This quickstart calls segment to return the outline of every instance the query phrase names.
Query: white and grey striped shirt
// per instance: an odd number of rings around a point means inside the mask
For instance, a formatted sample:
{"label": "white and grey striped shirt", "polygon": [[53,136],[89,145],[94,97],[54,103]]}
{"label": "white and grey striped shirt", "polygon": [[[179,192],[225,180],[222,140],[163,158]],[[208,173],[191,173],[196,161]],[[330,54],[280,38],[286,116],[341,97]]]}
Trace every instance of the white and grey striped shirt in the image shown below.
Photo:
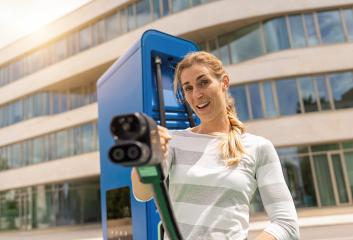
{"label": "white and grey striped shirt", "polygon": [[170,143],[170,156],[167,166],[169,173],[169,192],[176,218],[184,239],[196,240],[217,239],[231,239],[242,240],[247,238],[249,226],[249,206],[254,193],[258,187],[266,211],[272,223],[264,230],[280,240],[299,239],[299,232],[296,211],[289,191],[284,179],[278,156],[271,142],[264,138],[247,133],[243,134],[241,138],[246,150],[246,154],[241,160],[237,167],[227,167],[220,157],[219,143],[221,136],[192,133],[190,129],[179,131],[171,131],[172,139]]}

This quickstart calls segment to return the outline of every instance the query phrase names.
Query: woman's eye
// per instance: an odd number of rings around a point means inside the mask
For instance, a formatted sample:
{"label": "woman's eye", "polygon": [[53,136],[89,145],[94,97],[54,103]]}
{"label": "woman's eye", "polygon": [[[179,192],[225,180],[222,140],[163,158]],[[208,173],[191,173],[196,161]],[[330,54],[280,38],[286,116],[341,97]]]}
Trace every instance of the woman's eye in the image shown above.
{"label": "woman's eye", "polygon": [[192,89],[192,87],[190,86],[185,86],[184,89],[185,92],[191,91]]}
{"label": "woman's eye", "polygon": [[200,83],[201,86],[207,86],[209,82],[208,80],[201,80]]}

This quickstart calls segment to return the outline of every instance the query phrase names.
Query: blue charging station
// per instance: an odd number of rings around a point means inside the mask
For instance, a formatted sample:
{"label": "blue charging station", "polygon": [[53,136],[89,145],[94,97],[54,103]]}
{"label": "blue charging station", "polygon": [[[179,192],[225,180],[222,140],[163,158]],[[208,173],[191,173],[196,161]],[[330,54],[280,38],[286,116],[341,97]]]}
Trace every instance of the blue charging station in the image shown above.
{"label": "blue charging station", "polygon": [[137,42],[104,73],[97,83],[97,90],[99,114],[98,122],[99,132],[101,176],[100,180],[102,223],[103,234],[104,240],[130,239],[139,240],[147,240],[158,239],[158,225],[160,220],[154,201],[140,202],[135,199],[133,195],[130,177],[131,168],[120,166],[111,162],[108,156],[109,148],[115,143],[110,131],[110,124],[113,116],[135,112],[142,112],[148,115],[158,122],[161,121],[156,79],[156,58],[159,58],[163,89],[166,128],[171,129],[183,129],[189,127],[188,116],[184,104],[177,102],[173,92],[173,85],[174,69],[177,62],[190,52],[197,51],[197,46],[192,42],[154,30],[147,30]]}

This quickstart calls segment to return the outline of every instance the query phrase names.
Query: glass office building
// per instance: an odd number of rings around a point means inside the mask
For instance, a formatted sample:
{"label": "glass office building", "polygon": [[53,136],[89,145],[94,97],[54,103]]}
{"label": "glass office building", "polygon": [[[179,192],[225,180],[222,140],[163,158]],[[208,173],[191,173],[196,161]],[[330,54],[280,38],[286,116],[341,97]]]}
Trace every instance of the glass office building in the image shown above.
{"label": "glass office building", "polygon": [[[116,1],[94,0],[43,28],[36,36],[25,37],[0,50],[0,231],[15,231],[54,228],[60,226],[80,226],[100,222],[99,169],[99,144],[97,138],[97,114],[96,81],[107,68],[129,48],[145,30],[153,28],[194,41],[204,50],[211,52],[222,59],[231,77],[231,93],[236,102],[239,117],[247,126],[249,132],[266,137],[273,142],[278,151],[286,181],[298,209],[304,214],[308,209],[348,208],[353,206],[353,60],[353,1],[317,1],[299,0],[286,4],[286,0],[259,1],[256,6],[251,2],[236,0],[163,0]],[[252,215],[261,215],[264,211],[257,194],[252,205]]]}

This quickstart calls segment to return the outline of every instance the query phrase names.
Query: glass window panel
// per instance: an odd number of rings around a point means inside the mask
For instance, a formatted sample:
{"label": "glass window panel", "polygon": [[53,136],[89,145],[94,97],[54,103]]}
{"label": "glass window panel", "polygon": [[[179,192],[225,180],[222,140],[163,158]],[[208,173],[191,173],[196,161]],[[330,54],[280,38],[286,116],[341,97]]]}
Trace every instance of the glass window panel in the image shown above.
{"label": "glass window panel", "polygon": [[324,76],[317,76],[315,80],[317,85],[319,95],[321,106],[321,110],[327,110],[331,109],[330,104],[330,102],[327,88],[326,81]]}
{"label": "glass window panel", "polygon": [[346,28],[347,30],[348,38],[351,42],[353,39],[353,14],[352,9],[345,9],[343,10],[342,11],[343,16],[345,23]]}
{"label": "glass window panel", "polygon": [[[1,149],[0,147],[0,171],[8,169],[7,155],[7,151],[6,147],[2,147]],[[0,201],[1,203],[1,198]],[[1,210],[0,213],[1,215]],[[1,223],[0,225],[1,227]]]}
{"label": "glass window panel", "polygon": [[10,106],[8,105],[3,105],[3,122],[4,126],[6,126],[10,124],[10,110],[9,112]]}
{"label": "glass window panel", "polygon": [[127,13],[128,27],[128,31],[134,30],[136,27],[136,23],[135,6],[137,5],[134,4],[130,5],[127,9]]}
{"label": "glass window panel", "polygon": [[4,120],[3,122],[4,118],[3,106],[0,106],[0,128],[4,126]]}
{"label": "glass window panel", "polygon": [[337,189],[339,197],[340,203],[348,203],[348,195],[346,189],[343,173],[343,172],[340,155],[338,154],[333,154],[335,155],[331,155],[332,162],[335,175],[336,182],[337,186]]}
{"label": "glass window panel", "polygon": [[18,60],[10,65],[9,67],[11,76],[11,79],[14,80],[21,78],[23,75],[24,77],[24,63],[22,59],[20,60]]}
{"label": "glass window panel", "polygon": [[297,91],[296,81],[292,79],[287,79],[283,80],[279,80],[275,82],[276,84],[276,89],[278,98],[278,102],[280,110],[280,115],[290,115],[294,114],[301,113],[298,94]]}
{"label": "glass window panel", "polygon": [[330,11],[320,12],[317,14],[318,18],[321,37],[322,42],[325,43],[334,43],[343,42],[344,40],[344,35],[341,22],[340,17],[339,11],[334,10],[336,11]]}
{"label": "glass window panel", "polygon": [[334,100],[335,108],[338,109],[349,108],[353,107],[353,82],[352,73],[350,72],[344,72],[346,73],[341,73],[333,74],[329,75],[330,83]]}
{"label": "glass window panel", "polygon": [[300,157],[296,155],[290,156],[284,156],[280,158],[282,164],[284,168],[284,175],[289,189],[293,198],[296,207],[310,207],[317,206],[317,202],[311,168],[309,157]]}
{"label": "glass window panel", "polygon": [[281,17],[283,18],[278,18],[267,21],[264,24],[266,48],[269,53],[289,48],[289,44],[288,33],[285,18]]}
{"label": "glass window panel", "polygon": [[[67,157],[69,154],[69,148],[68,143],[69,145],[68,131],[64,130],[56,133],[56,149],[55,147],[56,153],[56,157],[59,158]],[[54,150],[53,148],[52,150]]]}
{"label": "glass window panel", "polygon": [[0,67],[0,86],[1,86],[5,85],[4,76],[3,77],[4,73],[3,67]]}
{"label": "glass window panel", "polygon": [[68,111],[69,108],[67,107],[69,106],[68,101],[68,94],[65,92],[62,92],[57,94],[60,94],[60,102],[61,112],[65,112]]}
{"label": "glass window panel", "polygon": [[318,34],[315,25],[314,18],[313,14],[305,14],[304,16],[305,24],[307,32],[308,44],[310,46],[316,45],[319,43],[318,38]]}
{"label": "glass window panel", "polygon": [[71,89],[69,94],[70,96],[70,109],[74,109],[80,107],[84,105],[84,96],[82,87],[78,87],[80,88]]}
{"label": "glass window panel", "polygon": [[82,51],[86,49],[91,47],[92,44],[91,39],[91,27],[89,26],[79,31],[79,51]]}
{"label": "glass window panel", "polygon": [[80,127],[76,127],[71,130],[72,136],[69,137],[72,139],[70,139],[73,144],[74,155],[77,155],[82,153],[83,151],[82,145],[81,128]]}
{"label": "glass window panel", "polygon": [[280,157],[290,155],[296,155],[308,153],[308,147],[304,146],[299,146],[297,147],[291,147],[277,148],[276,150],[278,154]]}
{"label": "glass window panel", "polygon": [[315,170],[317,181],[320,198],[322,206],[331,206],[335,205],[335,202],[333,188],[331,180],[330,175],[328,163],[326,155],[318,155],[313,157],[314,160]]}
{"label": "glass window panel", "polygon": [[56,92],[52,92],[51,94],[50,92],[51,98],[52,108],[51,113],[55,114],[60,113],[60,93]]}
{"label": "glass window panel", "polygon": [[55,62],[62,60],[67,57],[67,39],[65,38],[59,41],[54,44],[54,56]]}
{"label": "glass window panel", "polygon": [[210,53],[211,53],[217,57],[220,58],[219,50],[217,46],[216,40],[210,40],[209,43],[209,49]]}
{"label": "glass window panel", "polygon": [[8,73],[8,68],[7,66],[3,66],[1,69],[2,75],[1,73],[0,86],[2,86],[8,84],[9,80]]}
{"label": "glass window panel", "polygon": [[279,115],[275,105],[273,93],[272,89],[272,85],[270,81],[266,81],[262,83],[263,87],[263,88],[265,100],[266,111],[265,113],[266,117],[274,117]]}
{"label": "glass window panel", "polygon": [[230,64],[229,46],[228,44],[231,40],[230,35],[228,34],[220,37],[218,41],[219,43],[219,47],[218,51],[220,55],[220,59],[224,65],[226,65]]}
{"label": "glass window panel", "polygon": [[162,0],[163,8],[163,16],[165,16],[170,14],[170,9],[169,0]]}
{"label": "glass window panel", "polygon": [[291,40],[292,46],[294,48],[301,48],[306,46],[306,42],[304,29],[302,17],[301,15],[292,15],[288,17],[291,31],[292,42]]}
{"label": "glass window panel", "polygon": [[189,6],[189,0],[172,0],[173,11],[174,13],[177,12],[181,11],[188,8]]}
{"label": "glass window panel", "polygon": [[116,13],[113,14],[105,18],[105,23],[106,39],[109,40],[110,40],[117,37],[120,33],[121,29],[120,28],[120,24],[118,20],[118,14]]}
{"label": "glass window panel", "polygon": [[120,21],[122,33],[128,32],[128,12],[127,8],[125,8],[120,11]]}
{"label": "glass window panel", "polygon": [[83,152],[89,152],[94,150],[95,141],[94,140],[93,124],[91,122],[90,124],[86,124],[81,127],[81,131],[82,141]]}
{"label": "glass window panel", "polygon": [[155,19],[155,20],[160,18],[161,16],[161,9],[160,5],[159,0],[152,0],[153,8],[153,19]]}
{"label": "glass window panel", "polygon": [[261,36],[259,24],[255,24],[248,27],[243,28],[235,32],[231,35],[229,40],[231,53],[232,62],[235,63],[243,61],[254,58],[263,54],[264,52]]}
{"label": "glass window panel", "polygon": [[304,107],[304,111],[307,112],[313,112],[318,111],[317,99],[314,88],[313,81],[311,77],[304,77],[297,80],[299,80],[301,95],[302,100]]}
{"label": "glass window panel", "polygon": [[346,149],[353,149],[353,141],[346,141],[348,142],[343,142],[342,145],[343,148]]}
{"label": "glass window panel", "polygon": [[21,144],[19,143],[15,144],[13,144],[9,146],[9,154],[10,154],[8,158],[9,158],[9,167],[12,168],[16,168],[21,167],[23,162],[22,157],[22,155]]}
{"label": "glass window panel", "polygon": [[351,191],[353,194],[353,152],[348,152],[350,153],[344,153],[344,156],[347,169],[347,172],[349,180]]}
{"label": "glass window panel", "polygon": [[254,84],[249,84],[249,90],[251,102],[252,116],[254,119],[263,118],[263,114],[261,101],[259,84],[257,83],[252,83]]}
{"label": "glass window panel", "polygon": [[249,111],[248,104],[246,96],[245,87],[244,85],[240,86],[230,87],[230,92],[232,96],[235,100],[236,109],[240,120],[243,121],[249,120]]}
{"label": "glass window panel", "polygon": [[92,37],[93,43],[92,41],[93,46],[100,44],[104,42],[105,42],[105,19],[103,19],[97,22],[92,25]]}
{"label": "glass window panel", "polygon": [[22,143],[22,153],[23,165],[21,166],[25,166],[29,165],[30,162],[29,159],[31,155],[31,147],[29,143],[29,141],[25,141],[23,142]]}
{"label": "glass window panel", "polygon": [[339,145],[337,144],[322,144],[318,145],[315,145],[311,146],[311,151],[314,152],[326,151],[337,150],[339,149]]}
{"label": "glass window panel", "polygon": [[152,20],[151,15],[150,3],[149,0],[141,0],[136,3],[136,15],[137,27],[142,26],[151,21]]}
{"label": "glass window panel", "polygon": [[21,100],[19,100],[11,104],[12,114],[11,118],[12,122],[12,123],[16,123],[22,121],[23,121],[23,101]]}
{"label": "glass window panel", "polygon": [[192,6],[196,6],[201,4],[204,2],[201,0],[192,0]]}
{"label": "glass window panel", "polygon": [[44,142],[42,137],[40,137],[32,140],[32,157],[31,162],[34,163],[38,163],[43,161],[44,157],[44,150],[45,152],[44,146]]}
{"label": "glass window panel", "polygon": [[68,35],[67,39],[68,49],[68,56],[76,55],[75,54],[79,52],[78,36],[77,32],[74,32],[69,35]]}

